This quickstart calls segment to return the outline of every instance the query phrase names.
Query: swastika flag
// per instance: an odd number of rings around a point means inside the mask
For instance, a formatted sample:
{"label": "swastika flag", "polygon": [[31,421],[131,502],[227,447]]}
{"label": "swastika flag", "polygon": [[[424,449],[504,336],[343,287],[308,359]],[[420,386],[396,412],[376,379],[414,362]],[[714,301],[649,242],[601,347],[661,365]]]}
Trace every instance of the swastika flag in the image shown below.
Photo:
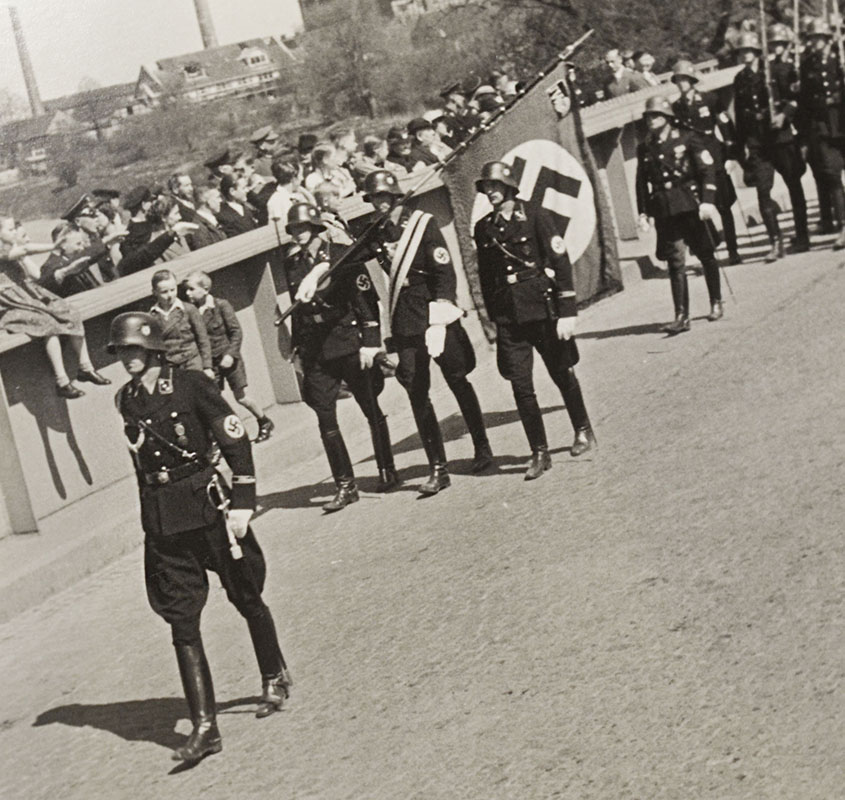
{"label": "swastika flag", "polygon": [[583,136],[577,104],[569,104],[569,111],[561,120],[552,108],[547,90],[559,81],[566,81],[566,67],[562,63],[446,168],[442,177],[449,190],[464,264],[475,304],[486,322],[477,274],[477,263],[472,233],[476,222],[492,210],[485,196],[476,193],[475,184],[484,163],[495,160],[509,162],[520,184],[519,196],[531,205],[544,207],[553,213],[574,266],[577,298],[580,304],[622,288],[621,277],[611,216],[592,158]]}

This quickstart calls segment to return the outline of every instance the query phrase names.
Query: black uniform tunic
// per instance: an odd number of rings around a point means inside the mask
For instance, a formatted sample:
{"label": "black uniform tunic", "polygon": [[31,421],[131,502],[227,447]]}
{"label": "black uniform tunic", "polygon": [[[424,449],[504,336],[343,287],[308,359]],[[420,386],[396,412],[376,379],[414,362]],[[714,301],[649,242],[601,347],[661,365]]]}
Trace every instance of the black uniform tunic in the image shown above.
{"label": "black uniform tunic", "polygon": [[[378,298],[365,265],[360,263],[349,263],[333,273],[327,286],[317,291],[310,302],[301,304],[292,316],[292,345],[303,363],[303,399],[317,414],[322,433],[337,430],[336,403],[341,384],[344,380],[369,421],[376,421],[382,416],[375,399],[384,387],[382,372],[376,368],[362,370],[359,361],[360,347],[379,347],[381,343]],[[304,249],[295,244],[288,248],[284,262],[286,280],[291,296],[295,295],[302,281],[314,267],[322,263],[333,263],[346,248],[317,237]]]}
{"label": "black uniform tunic", "polygon": [[151,395],[141,384],[127,383],[118,393],[116,402],[123,419],[139,485],[142,524],[145,534],[145,568],[147,592],[151,607],[174,627],[174,639],[189,643],[199,640],[199,618],[208,593],[207,568],[217,572],[230,600],[246,618],[264,615],[266,608],[261,598],[266,569],[263,555],[251,530],[240,541],[244,557],[236,561],[231,557],[224,516],[211,502],[207,488],[213,479],[222,480],[204,457],[213,435],[233,473],[230,501],[233,509],[255,509],[255,476],[250,443],[240,418],[232,411],[213,382],[201,372],[164,368]]}
{"label": "black uniform tunic", "polygon": [[800,117],[800,131],[805,136],[808,146],[808,155],[815,171],[831,180],[839,181],[843,167],[843,148],[845,144],[845,79],[839,60],[833,53],[811,52],[804,57],[801,67],[801,86],[799,99]]}

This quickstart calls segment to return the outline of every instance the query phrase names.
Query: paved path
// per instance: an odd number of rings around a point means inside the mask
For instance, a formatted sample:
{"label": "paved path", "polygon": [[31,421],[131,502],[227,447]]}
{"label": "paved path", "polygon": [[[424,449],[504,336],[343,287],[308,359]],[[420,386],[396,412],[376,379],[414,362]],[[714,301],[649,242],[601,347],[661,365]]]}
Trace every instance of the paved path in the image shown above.
{"label": "paved path", "polygon": [[[648,280],[588,310],[581,319],[582,381],[602,449],[576,461],[565,452],[572,432],[552,386],[537,376],[554,452],[554,469],[534,484],[521,481],[525,441],[489,352],[475,374],[500,467],[482,479],[458,473],[451,490],[422,502],[409,490],[382,497],[371,495],[339,514],[323,518],[315,503],[329,494],[324,459],[311,459],[299,469],[274,470],[272,447],[262,457],[262,513],[255,524],[271,565],[267,599],[274,610],[297,685],[285,712],[260,722],[251,716],[258,682],[245,627],[217,589],[212,594],[203,623],[221,709],[224,751],[190,770],[170,774],[169,752],[189,729],[167,628],[147,609],[138,551],[0,627],[0,797],[9,800],[190,798],[449,799],[794,798],[827,800],[843,796],[845,639],[843,635],[845,388],[845,268],[831,251],[816,251],[769,267],[756,262],[729,271],[739,301],[717,325],[695,319],[692,332],[667,340],[655,329],[671,315],[667,281]],[[424,472],[406,411],[391,418],[402,470],[412,480]],[[441,387],[435,404],[453,437],[447,447],[459,473],[472,453]],[[706,313],[704,282],[693,279],[693,312]],[[359,428],[351,444],[356,457],[367,454],[366,432]],[[373,463],[358,465],[364,487],[372,487]]]}

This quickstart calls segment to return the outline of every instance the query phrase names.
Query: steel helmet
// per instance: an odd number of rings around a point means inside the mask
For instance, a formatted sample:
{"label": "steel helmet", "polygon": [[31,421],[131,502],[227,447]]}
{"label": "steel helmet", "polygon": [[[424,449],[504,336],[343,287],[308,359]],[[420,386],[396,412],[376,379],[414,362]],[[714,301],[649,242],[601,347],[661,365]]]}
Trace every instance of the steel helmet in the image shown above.
{"label": "steel helmet", "polygon": [[512,166],[506,163],[499,161],[492,161],[484,164],[481,173],[481,177],[477,180],[475,184],[477,192],[483,193],[483,183],[486,181],[498,181],[514,189],[519,192],[519,183],[514,176]]}
{"label": "steel helmet", "polygon": [[741,50],[753,50],[758,52],[762,52],[762,48],[758,34],[752,31],[744,31],[738,39],[734,49],[738,51]]}
{"label": "steel helmet", "polygon": [[372,202],[372,196],[379,193],[387,193],[397,196],[402,196],[403,192],[399,187],[398,181],[394,173],[388,170],[376,170],[367,174],[364,181],[364,193],[363,198],[365,202]]}
{"label": "steel helmet", "polygon": [[326,229],[321,217],[318,209],[314,206],[308,203],[301,202],[293,204],[289,210],[287,218],[286,230],[289,234],[293,225],[304,223],[309,223],[316,228],[322,231]]}
{"label": "steel helmet", "polygon": [[824,19],[818,18],[814,18],[809,23],[805,31],[805,36],[819,36],[832,37],[833,34],[829,25]]}
{"label": "steel helmet", "polygon": [[135,311],[122,313],[113,319],[110,326],[110,334],[107,349],[109,353],[115,353],[118,346],[140,346],[147,350],[162,352],[166,350],[161,325],[154,315],[148,313]]}
{"label": "steel helmet", "polygon": [[680,60],[672,67],[672,81],[677,83],[677,79],[685,78],[694,83],[698,82],[699,80],[695,67],[691,61],[685,60]]}
{"label": "steel helmet", "polygon": [[659,114],[672,119],[674,115],[671,105],[665,96],[655,96],[647,99],[643,113],[644,115],[653,114]]}
{"label": "steel helmet", "polygon": [[790,43],[793,38],[793,32],[788,26],[782,23],[773,23],[768,30],[768,39],[770,43]]}

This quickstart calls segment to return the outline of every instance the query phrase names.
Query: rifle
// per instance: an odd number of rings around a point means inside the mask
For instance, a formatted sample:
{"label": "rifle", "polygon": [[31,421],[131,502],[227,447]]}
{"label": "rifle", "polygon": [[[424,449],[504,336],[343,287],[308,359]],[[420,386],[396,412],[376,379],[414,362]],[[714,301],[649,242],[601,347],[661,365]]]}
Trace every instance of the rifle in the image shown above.
{"label": "rifle", "polygon": [[760,37],[762,49],[762,56],[765,84],[767,89],[768,103],[768,109],[771,123],[775,116],[775,107],[773,95],[773,88],[767,34],[764,0],[759,0],[760,18],[759,24],[760,30]]}
{"label": "rifle", "polygon": [[[594,29],[589,29],[546,64],[529,83],[521,87],[516,95],[496,111],[470,135],[429,171],[396,202],[397,207],[406,204],[422,187],[466,150],[478,138],[489,131],[526,95],[562,62],[568,61],[593,33]],[[341,253],[321,278],[321,282],[327,281],[330,275],[362,251],[373,233],[385,222],[391,212],[389,211],[377,215],[362,232],[360,236]],[[274,324],[279,327],[303,301],[295,300],[285,311],[280,312]]]}

